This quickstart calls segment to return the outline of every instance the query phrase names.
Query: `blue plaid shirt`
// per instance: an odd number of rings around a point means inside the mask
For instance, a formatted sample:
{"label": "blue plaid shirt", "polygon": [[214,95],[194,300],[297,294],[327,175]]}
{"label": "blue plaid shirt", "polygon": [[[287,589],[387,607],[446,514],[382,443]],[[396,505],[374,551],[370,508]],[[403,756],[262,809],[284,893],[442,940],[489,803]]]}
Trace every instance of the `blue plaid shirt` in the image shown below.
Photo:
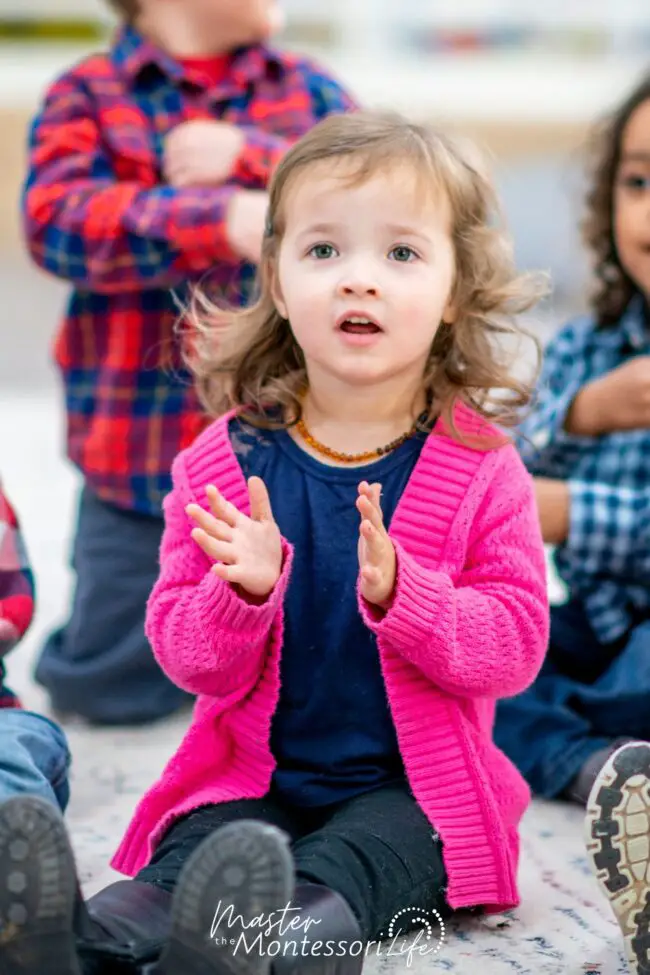
{"label": "blue plaid shirt", "polygon": [[570,323],[548,344],[536,408],[520,427],[518,447],[531,474],[568,481],[570,493],[570,526],[568,540],[555,550],[555,564],[572,597],[582,600],[594,632],[603,644],[619,638],[633,625],[634,612],[650,612],[650,428],[591,437],[571,435],[564,430],[565,416],[580,387],[616,368],[635,355],[650,355],[650,331],[646,326],[642,301],[636,299],[616,327],[598,328],[590,316]]}

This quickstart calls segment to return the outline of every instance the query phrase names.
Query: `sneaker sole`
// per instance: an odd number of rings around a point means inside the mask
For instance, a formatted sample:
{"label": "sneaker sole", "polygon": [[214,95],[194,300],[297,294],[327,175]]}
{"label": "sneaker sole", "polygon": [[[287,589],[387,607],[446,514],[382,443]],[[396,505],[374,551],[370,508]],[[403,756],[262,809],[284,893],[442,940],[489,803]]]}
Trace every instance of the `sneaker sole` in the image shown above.
{"label": "sneaker sole", "polygon": [[0,805],[0,972],[4,975],[83,975],[76,952],[73,921],[77,885],[75,862],[62,820],[54,807],[36,797],[15,797]]}
{"label": "sneaker sole", "polygon": [[650,745],[645,743],[626,744],[610,756],[596,778],[588,800],[585,821],[586,845],[599,883],[610,903],[623,934],[628,961],[633,975],[650,975]]}
{"label": "sneaker sole", "polygon": [[256,821],[240,821],[222,827],[200,845],[184,867],[175,892],[172,908],[172,927],[168,946],[162,955],[155,975],[268,975],[272,963],[259,938],[260,926],[249,927],[251,920],[263,914],[266,923],[271,914],[285,907],[292,899],[294,887],[294,867],[287,836],[276,828]]}

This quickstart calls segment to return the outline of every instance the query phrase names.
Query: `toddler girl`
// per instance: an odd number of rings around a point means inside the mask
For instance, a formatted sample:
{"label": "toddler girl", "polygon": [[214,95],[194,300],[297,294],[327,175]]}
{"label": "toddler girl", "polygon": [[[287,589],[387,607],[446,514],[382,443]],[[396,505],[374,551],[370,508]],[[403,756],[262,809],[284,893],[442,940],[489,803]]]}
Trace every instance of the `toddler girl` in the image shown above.
{"label": "toddler girl", "polygon": [[73,865],[62,827],[33,804],[0,811],[0,857],[21,837],[29,850],[20,867],[25,889],[0,892],[1,916],[26,903],[26,914],[0,943],[1,970],[44,975],[48,959],[37,958],[45,915],[34,892],[51,859],[59,864],[57,900],[47,919],[71,973],[99,958],[126,957],[157,975],[290,972],[349,975],[360,972],[368,942],[425,922],[433,946],[442,919],[462,907],[499,911],[517,904],[518,824],[530,798],[527,785],[491,740],[495,700],[526,689],[540,669],[548,635],[545,561],[531,478],[502,430],[528,401],[529,388],[514,379],[497,339],[518,332],[513,316],[537,298],[536,283],[515,276],[510,250],[496,222],[491,184],[466,153],[444,136],[394,116],[354,113],[320,123],[289,152],[273,177],[258,302],[244,312],[225,313],[199,300],[190,357],[204,402],[217,420],[175,461],[157,582],[148,605],[147,633],[160,664],[177,685],[198,698],[190,731],[161,777],[141,802],[112,865],[130,877],[97,894],[84,909],[74,896]]}

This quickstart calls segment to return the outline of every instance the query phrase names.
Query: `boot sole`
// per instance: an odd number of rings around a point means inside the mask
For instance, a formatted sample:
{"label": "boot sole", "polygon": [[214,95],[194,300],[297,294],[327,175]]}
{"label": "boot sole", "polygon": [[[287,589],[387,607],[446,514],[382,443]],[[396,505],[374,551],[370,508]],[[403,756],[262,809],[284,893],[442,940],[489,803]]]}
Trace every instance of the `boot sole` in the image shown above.
{"label": "boot sole", "polygon": [[585,821],[586,845],[597,879],[612,908],[622,932],[629,966],[634,975],[650,975],[650,745],[640,742],[625,745],[610,756],[596,778],[588,800]]}
{"label": "boot sole", "polygon": [[34,797],[20,797],[9,799],[0,806],[0,970],[3,975],[83,975],[76,952],[73,921],[77,885],[75,862],[62,820],[56,809],[44,801]]}
{"label": "boot sole", "polygon": [[202,843],[184,867],[175,892],[172,908],[172,929],[168,945],[162,956],[154,975],[269,975],[271,961],[259,936],[261,928],[249,924],[262,914],[267,924],[270,915],[286,906],[294,894],[294,867],[287,836],[276,828],[257,821],[240,821],[224,826]]}

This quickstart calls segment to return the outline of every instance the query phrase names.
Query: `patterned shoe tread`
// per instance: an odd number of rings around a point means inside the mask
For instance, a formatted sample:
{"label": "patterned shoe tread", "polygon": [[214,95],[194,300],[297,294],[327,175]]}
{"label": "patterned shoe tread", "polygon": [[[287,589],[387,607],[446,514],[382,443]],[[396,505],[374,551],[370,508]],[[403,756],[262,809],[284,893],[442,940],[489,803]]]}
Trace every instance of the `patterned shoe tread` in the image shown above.
{"label": "patterned shoe tread", "polygon": [[172,934],[154,975],[177,975],[190,971],[194,975],[268,975],[271,965],[264,941],[254,923],[255,918],[268,918],[289,903],[293,894],[294,870],[287,836],[273,827],[256,821],[243,820],[223,826],[202,843],[185,865],[175,892],[172,913]]}
{"label": "patterned shoe tread", "polygon": [[599,883],[610,903],[623,934],[628,961],[633,975],[650,975],[650,744],[639,742],[624,746],[610,756],[596,778],[588,800],[585,822],[586,844]]}
{"label": "patterned shoe tread", "polygon": [[73,918],[77,883],[74,859],[63,822],[58,812],[52,805],[38,798],[22,796],[9,799],[0,806],[0,972],[5,975],[81,975],[73,931]]}

